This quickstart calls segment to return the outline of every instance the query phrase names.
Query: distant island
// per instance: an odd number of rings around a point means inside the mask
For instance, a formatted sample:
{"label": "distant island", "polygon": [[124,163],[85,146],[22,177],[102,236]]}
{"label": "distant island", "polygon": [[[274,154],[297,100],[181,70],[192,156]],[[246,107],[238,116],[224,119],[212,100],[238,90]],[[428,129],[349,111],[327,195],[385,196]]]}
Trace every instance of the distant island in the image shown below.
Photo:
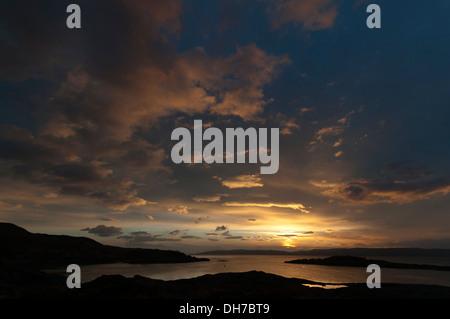
{"label": "distant island", "polygon": [[40,269],[65,266],[72,264],[84,265],[91,264],[100,264],[121,262],[126,263],[185,263],[190,262],[209,261],[205,258],[198,258],[176,251],[152,249],[134,248],[126,248],[104,245],[86,237],[77,237],[62,235],[52,235],[31,233],[24,229],[11,223],[0,223],[0,262],[1,268],[6,268],[10,267],[19,268],[27,268]]}
{"label": "distant island", "polygon": [[436,265],[400,263],[391,262],[383,260],[367,259],[362,257],[352,256],[331,256],[331,257],[320,259],[298,259],[289,261],[285,261],[285,263],[302,264],[312,264],[317,265],[338,266],[361,267],[366,267],[371,264],[376,264],[382,268],[412,269],[434,270],[445,271],[450,271],[450,266],[438,266]]}
{"label": "distant island", "polygon": [[194,254],[195,255],[288,255],[292,253],[280,250],[267,250],[261,249],[257,250],[243,249],[237,249],[233,250],[219,250],[207,251]]}
{"label": "distant island", "polygon": [[413,248],[332,248],[328,249],[313,249],[292,251],[256,249],[252,250],[246,249],[224,250],[220,250],[206,251],[194,254],[195,255],[290,255],[327,256],[345,255],[356,256],[388,256],[403,257],[407,256],[420,257],[450,257],[450,249],[435,249]]}

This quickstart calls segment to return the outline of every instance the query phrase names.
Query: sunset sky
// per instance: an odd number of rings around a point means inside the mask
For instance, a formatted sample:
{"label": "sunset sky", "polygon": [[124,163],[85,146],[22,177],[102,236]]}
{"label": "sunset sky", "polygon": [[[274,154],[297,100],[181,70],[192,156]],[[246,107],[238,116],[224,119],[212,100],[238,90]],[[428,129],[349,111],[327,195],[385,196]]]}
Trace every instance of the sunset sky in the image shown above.
{"label": "sunset sky", "polygon": [[[0,9],[0,221],[14,223],[33,232],[91,237],[102,243],[122,246],[174,249],[189,253],[218,249],[247,248],[294,249],[341,247],[405,247],[450,248],[450,54],[449,1],[278,0],[158,1],[122,0],[68,1],[56,0],[30,1],[2,1]],[[178,127],[193,128],[194,119],[201,119],[205,128],[280,128],[280,162],[277,174],[260,175],[260,164],[174,164],[171,159],[171,132]],[[66,7],[73,2],[81,7],[82,29],[68,29]],[[381,7],[381,29],[368,29],[366,7],[375,2]]]}

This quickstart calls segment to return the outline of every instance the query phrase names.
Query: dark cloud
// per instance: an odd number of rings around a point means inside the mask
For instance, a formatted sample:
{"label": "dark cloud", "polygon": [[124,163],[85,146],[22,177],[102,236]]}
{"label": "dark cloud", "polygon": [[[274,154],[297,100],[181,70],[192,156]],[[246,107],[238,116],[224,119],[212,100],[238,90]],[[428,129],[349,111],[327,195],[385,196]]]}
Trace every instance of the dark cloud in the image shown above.
{"label": "dark cloud", "polygon": [[55,178],[59,178],[66,181],[68,183],[74,182],[78,182],[82,181],[87,183],[96,182],[104,180],[110,172],[112,171],[101,167],[97,167],[93,165],[89,165],[85,163],[65,163],[63,164],[54,165],[51,169],[51,173]]}
{"label": "dark cloud", "polygon": [[343,184],[323,185],[315,185],[325,189],[322,193],[334,197],[338,197],[350,202],[356,202],[365,204],[380,203],[403,203],[412,202],[418,200],[430,198],[430,196],[439,194],[444,195],[450,193],[450,178],[442,177],[430,177],[410,179],[409,173],[407,178],[403,180],[388,178],[361,179]]}
{"label": "dark cloud", "polygon": [[107,221],[112,221],[110,222],[114,221],[117,221],[117,219],[111,218],[100,218],[100,220]]}
{"label": "dark cloud", "polygon": [[89,233],[102,237],[106,237],[117,236],[122,234],[122,228],[118,227],[101,225],[99,225],[93,228],[85,228],[80,230],[82,231],[86,231]]}
{"label": "dark cloud", "polygon": [[170,231],[169,234],[175,236],[179,235],[183,233],[185,233],[189,230],[187,229],[178,229],[176,230]]}
{"label": "dark cloud", "polygon": [[347,200],[357,201],[364,200],[368,195],[365,188],[360,185],[362,184],[350,184],[346,186],[340,191],[340,192],[344,198],[349,199]]}
{"label": "dark cloud", "polygon": [[221,226],[217,226],[215,230],[216,232],[220,231],[224,231],[227,230],[227,227],[223,225]]}
{"label": "dark cloud", "polygon": [[134,231],[136,232],[132,232],[129,234],[136,236],[144,235],[148,235],[148,232],[144,231]]}
{"label": "dark cloud", "polygon": [[287,23],[292,23],[295,25],[300,25],[303,30],[319,30],[331,28],[334,24],[334,22],[338,13],[337,8],[337,4],[331,0],[311,0],[307,1],[291,0],[271,0],[273,7],[268,7],[268,12],[271,18],[274,27],[278,28]]}
{"label": "dark cloud", "polygon": [[224,238],[226,239],[243,239],[243,236],[228,236],[226,237]]}
{"label": "dark cloud", "polygon": [[423,177],[432,174],[426,165],[419,166],[415,166],[413,162],[409,160],[405,160],[391,163],[386,163],[383,167],[381,171],[383,174],[390,175],[401,178],[413,179]]}
{"label": "dark cloud", "polygon": [[[182,2],[178,0],[158,1],[141,1],[101,0],[94,3],[81,0],[83,27],[79,30],[68,30],[65,25],[67,3],[55,1],[30,4],[21,0],[2,6],[0,65],[0,78],[21,81],[29,77],[48,82],[50,89],[41,94],[46,106],[31,116],[37,124],[32,132],[22,127],[10,125],[0,128],[0,157],[10,168],[10,174],[24,178],[29,181],[53,187],[61,193],[88,197],[97,200],[109,208],[123,210],[131,206],[141,206],[146,204],[137,185],[156,175],[164,181],[163,172],[170,173],[170,169],[164,165],[166,154],[161,137],[155,135],[153,144],[143,133],[157,125],[157,119],[180,112],[191,114],[200,112],[254,119],[261,115],[264,106],[272,101],[264,96],[264,87],[278,75],[282,67],[290,62],[286,55],[276,56],[263,50],[253,43],[237,47],[235,51],[222,56],[211,56],[202,47],[176,52],[172,41],[181,30]],[[22,17],[26,23],[18,22],[16,16]]]}
{"label": "dark cloud", "polygon": [[120,239],[125,239],[127,243],[127,245],[134,246],[146,245],[147,243],[156,242],[178,242],[182,240],[179,238],[164,237],[161,235],[154,235],[145,231],[137,231],[135,232],[131,232],[130,234],[122,236],[116,237]]}
{"label": "dark cloud", "polygon": [[198,236],[188,235],[183,235],[182,237],[181,235],[181,239],[200,239],[202,238]]}
{"label": "dark cloud", "polygon": [[195,219],[194,220],[195,223],[197,224],[205,220],[206,219],[210,218],[208,216],[206,217],[198,217]]}

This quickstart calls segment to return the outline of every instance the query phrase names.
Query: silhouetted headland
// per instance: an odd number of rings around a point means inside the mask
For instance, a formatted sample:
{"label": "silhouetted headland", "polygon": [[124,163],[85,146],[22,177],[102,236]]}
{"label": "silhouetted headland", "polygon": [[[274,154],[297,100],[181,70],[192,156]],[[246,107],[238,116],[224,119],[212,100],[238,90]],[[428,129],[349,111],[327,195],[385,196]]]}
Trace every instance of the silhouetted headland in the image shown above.
{"label": "silhouetted headland", "polygon": [[401,263],[391,262],[383,260],[367,259],[362,257],[352,256],[331,256],[331,257],[320,259],[312,258],[314,259],[300,259],[288,261],[285,261],[285,263],[301,264],[312,264],[317,265],[338,266],[361,267],[366,267],[371,264],[376,264],[382,268],[412,269],[435,270],[446,271],[450,271],[450,266],[444,266],[421,264],[417,264]]}
{"label": "silhouetted headland", "polygon": [[99,264],[120,262],[127,263],[180,263],[204,261],[209,259],[193,257],[177,251],[135,248],[126,248],[104,245],[91,239],[84,237],[77,237],[62,235],[52,235],[31,233],[20,227],[10,223],[0,223],[0,264],[2,268],[12,267],[17,268],[30,268],[39,269],[63,266],[71,264],[85,265],[90,264]]}

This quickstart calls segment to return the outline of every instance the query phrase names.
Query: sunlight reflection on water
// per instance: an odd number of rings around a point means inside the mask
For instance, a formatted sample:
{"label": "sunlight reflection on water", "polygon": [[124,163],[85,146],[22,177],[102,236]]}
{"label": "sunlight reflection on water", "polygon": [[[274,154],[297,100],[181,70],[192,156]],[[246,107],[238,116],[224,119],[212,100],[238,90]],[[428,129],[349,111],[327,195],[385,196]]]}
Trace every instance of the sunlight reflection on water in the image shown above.
{"label": "sunlight reflection on water", "polygon": [[314,284],[301,284],[304,286],[310,287],[314,287],[326,289],[331,289],[344,288],[349,286],[343,285],[332,285],[328,284],[324,285]]}

